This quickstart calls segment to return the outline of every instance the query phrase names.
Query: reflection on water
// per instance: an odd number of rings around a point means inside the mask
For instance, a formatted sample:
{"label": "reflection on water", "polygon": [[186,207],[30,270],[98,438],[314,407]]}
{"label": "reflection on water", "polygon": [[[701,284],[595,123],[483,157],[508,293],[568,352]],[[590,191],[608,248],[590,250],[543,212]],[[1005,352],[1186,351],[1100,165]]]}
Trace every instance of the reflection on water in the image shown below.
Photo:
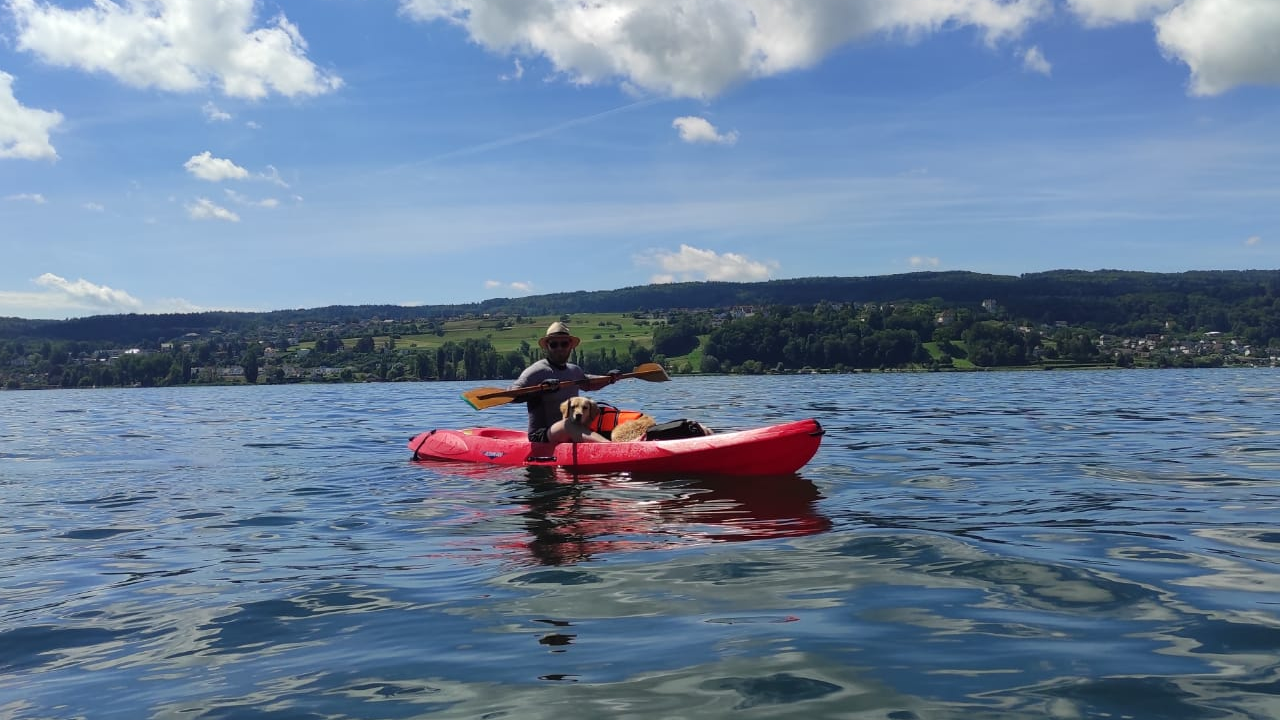
{"label": "reflection on water", "polygon": [[[0,394],[0,718],[343,718],[856,717],[918,720],[941,718],[1280,718],[1280,438],[1280,374],[1263,371],[871,375],[678,379],[666,384],[618,384],[605,399],[671,417],[693,416],[724,430],[817,415],[828,432],[816,459],[797,475],[773,478],[575,477],[552,470],[409,462],[402,442],[419,429],[477,422],[459,409],[458,384],[231,388]],[[518,426],[519,414],[493,409],[487,421]]]}
{"label": "reflection on water", "polygon": [[688,546],[700,543],[772,539],[810,535],[830,529],[830,521],[816,509],[821,496],[814,483],[799,476],[670,480],[637,478],[622,474],[581,477],[546,468],[526,468],[528,492],[516,499],[524,504],[524,526],[531,538],[502,544],[522,544],[539,565],[564,565],[590,560],[601,554]]}

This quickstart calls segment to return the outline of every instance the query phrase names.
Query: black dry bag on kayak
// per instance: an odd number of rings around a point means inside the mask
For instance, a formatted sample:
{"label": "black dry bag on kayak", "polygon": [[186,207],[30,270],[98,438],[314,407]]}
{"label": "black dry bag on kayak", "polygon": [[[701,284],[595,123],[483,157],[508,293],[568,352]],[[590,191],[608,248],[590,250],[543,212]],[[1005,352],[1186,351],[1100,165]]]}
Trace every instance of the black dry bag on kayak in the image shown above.
{"label": "black dry bag on kayak", "polygon": [[697,421],[686,419],[680,419],[654,425],[646,431],[645,439],[649,441],[660,440],[668,440],[701,437],[712,433]]}

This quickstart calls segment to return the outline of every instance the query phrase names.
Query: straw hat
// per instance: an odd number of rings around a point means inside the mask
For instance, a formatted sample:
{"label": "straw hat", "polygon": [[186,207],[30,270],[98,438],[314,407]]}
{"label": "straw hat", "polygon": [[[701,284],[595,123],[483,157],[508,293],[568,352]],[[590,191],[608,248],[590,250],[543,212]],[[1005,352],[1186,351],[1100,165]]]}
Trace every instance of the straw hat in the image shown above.
{"label": "straw hat", "polygon": [[539,339],[538,343],[545,351],[547,348],[547,344],[550,339],[557,338],[567,339],[570,343],[569,348],[571,350],[577,347],[580,342],[580,338],[572,335],[568,327],[562,322],[556,321],[549,326],[543,338]]}

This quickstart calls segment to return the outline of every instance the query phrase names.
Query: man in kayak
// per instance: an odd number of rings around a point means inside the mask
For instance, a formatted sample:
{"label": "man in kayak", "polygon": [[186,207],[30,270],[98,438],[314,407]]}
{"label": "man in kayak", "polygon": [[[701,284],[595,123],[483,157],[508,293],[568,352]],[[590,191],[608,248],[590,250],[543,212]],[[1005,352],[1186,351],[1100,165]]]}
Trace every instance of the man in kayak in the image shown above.
{"label": "man in kayak", "polygon": [[[616,381],[617,371],[603,376],[590,376],[579,366],[568,361],[571,353],[580,343],[580,339],[572,335],[566,324],[557,321],[552,323],[539,341],[545,357],[526,368],[509,389],[516,389],[541,385],[546,390],[528,399],[528,437],[531,442],[566,442],[574,438],[566,428],[560,409],[561,402],[578,395],[579,389],[578,381],[586,380],[585,389],[592,391],[598,390]],[[607,438],[594,432],[582,435],[580,442],[608,442]]]}

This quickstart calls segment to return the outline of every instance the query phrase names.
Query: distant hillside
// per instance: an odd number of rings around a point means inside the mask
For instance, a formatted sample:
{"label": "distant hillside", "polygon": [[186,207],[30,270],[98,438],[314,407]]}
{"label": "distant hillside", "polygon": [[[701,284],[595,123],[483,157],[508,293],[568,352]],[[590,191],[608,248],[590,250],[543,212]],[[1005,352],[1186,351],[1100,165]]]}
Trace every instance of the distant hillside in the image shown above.
{"label": "distant hillside", "polygon": [[994,299],[1010,316],[1038,322],[1065,322],[1102,329],[1123,326],[1133,332],[1155,330],[1158,317],[1210,313],[1227,313],[1242,303],[1265,311],[1280,294],[1280,270],[1202,271],[1169,274],[1107,270],[1095,271],[1061,270],[1013,277],[965,272],[925,272],[869,277],[819,277],[750,283],[696,282],[640,286],[604,291],[556,293],[522,298],[496,298],[477,303],[409,307],[393,305],[334,306],[255,313],[216,312],[148,315],[107,315],[58,321],[0,318],[0,340],[60,340],[126,344],[218,330],[236,333],[303,322],[345,322],[375,318],[395,320],[432,320],[478,313],[533,315],[695,308],[724,308],[742,305],[811,305],[824,301],[836,303],[876,303],[935,300],[950,306],[972,306]]}

